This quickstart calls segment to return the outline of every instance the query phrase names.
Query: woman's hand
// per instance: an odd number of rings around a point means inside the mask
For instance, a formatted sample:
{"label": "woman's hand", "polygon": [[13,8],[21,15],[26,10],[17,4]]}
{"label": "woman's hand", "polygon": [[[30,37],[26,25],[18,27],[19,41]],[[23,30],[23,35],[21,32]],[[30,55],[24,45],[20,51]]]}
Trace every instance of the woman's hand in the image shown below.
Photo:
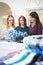
{"label": "woman's hand", "polygon": [[0,35],[0,39],[4,39],[5,37]]}

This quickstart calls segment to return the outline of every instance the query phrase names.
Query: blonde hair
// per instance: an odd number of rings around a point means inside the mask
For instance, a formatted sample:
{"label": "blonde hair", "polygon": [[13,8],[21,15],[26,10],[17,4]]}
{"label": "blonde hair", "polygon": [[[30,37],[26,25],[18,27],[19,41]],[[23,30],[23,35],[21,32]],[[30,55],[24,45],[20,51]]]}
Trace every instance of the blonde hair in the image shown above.
{"label": "blonde hair", "polygon": [[15,27],[14,22],[14,17],[11,15],[9,15],[7,19],[7,29],[9,29],[9,22],[8,21],[11,16],[13,18],[13,22],[12,27]]}

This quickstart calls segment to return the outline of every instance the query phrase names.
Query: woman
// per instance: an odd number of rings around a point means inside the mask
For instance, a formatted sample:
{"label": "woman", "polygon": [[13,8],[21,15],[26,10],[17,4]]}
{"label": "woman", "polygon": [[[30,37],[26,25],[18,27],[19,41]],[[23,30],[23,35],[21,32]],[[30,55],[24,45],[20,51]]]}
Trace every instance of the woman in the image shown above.
{"label": "woman", "polygon": [[31,12],[30,15],[30,24],[29,31],[29,35],[41,35],[42,33],[42,25],[39,18],[38,14],[35,12]]}
{"label": "woman", "polygon": [[28,28],[26,22],[26,18],[24,16],[20,16],[18,20],[19,22],[19,26],[15,28],[15,30],[23,32],[25,34],[29,33],[28,32]]}
{"label": "woman", "polygon": [[11,15],[9,15],[7,19],[7,25],[6,26],[2,26],[0,38],[1,39],[7,38],[7,35],[8,31],[13,31],[15,26],[14,23],[14,17]]}
{"label": "woman", "polygon": [[11,15],[9,15],[7,19],[7,30],[14,30],[15,25],[14,24],[14,17]]}

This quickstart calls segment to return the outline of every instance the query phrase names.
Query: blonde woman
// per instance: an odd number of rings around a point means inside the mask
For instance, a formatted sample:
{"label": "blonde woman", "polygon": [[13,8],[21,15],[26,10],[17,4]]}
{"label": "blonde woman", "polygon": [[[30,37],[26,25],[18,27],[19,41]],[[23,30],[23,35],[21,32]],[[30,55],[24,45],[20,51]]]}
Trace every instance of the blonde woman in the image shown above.
{"label": "blonde woman", "polygon": [[1,32],[0,39],[2,39],[6,37],[7,37],[7,32],[9,31],[13,31],[15,27],[14,22],[14,17],[11,15],[9,15],[7,19],[7,25],[6,26],[2,26]]}

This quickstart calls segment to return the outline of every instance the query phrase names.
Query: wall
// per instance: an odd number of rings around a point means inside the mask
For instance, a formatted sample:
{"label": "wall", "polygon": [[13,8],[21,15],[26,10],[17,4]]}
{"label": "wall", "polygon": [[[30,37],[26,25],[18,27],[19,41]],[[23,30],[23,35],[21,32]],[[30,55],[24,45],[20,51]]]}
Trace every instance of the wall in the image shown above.
{"label": "wall", "polygon": [[[40,8],[38,9],[42,8],[43,10],[43,5],[42,7],[43,3],[43,0],[0,0],[0,2],[3,2],[9,5],[12,11],[13,16],[14,14],[15,20],[15,24],[18,25],[18,17],[21,15],[23,15],[27,18],[28,18],[27,13],[28,8],[29,9],[33,9],[36,8],[34,9]],[[29,19],[27,19],[27,20],[28,20]]]}

